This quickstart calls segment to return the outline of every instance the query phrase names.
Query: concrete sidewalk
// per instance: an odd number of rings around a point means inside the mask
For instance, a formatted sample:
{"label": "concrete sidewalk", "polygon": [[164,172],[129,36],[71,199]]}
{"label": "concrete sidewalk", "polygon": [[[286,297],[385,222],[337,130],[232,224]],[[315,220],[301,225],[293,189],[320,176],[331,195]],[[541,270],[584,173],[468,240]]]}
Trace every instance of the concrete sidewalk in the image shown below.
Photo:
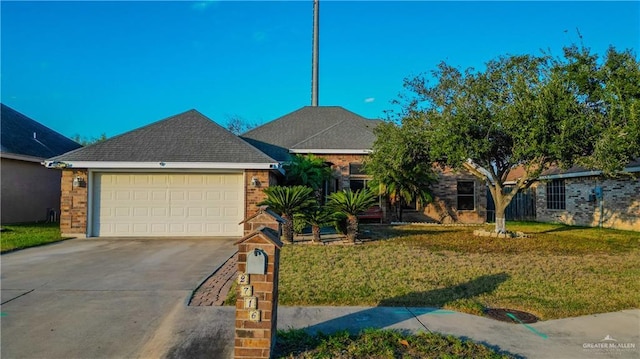
{"label": "concrete sidewalk", "polygon": [[[528,325],[507,323],[472,315],[434,308],[369,307],[279,307],[278,329],[305,328],[312,332],[320,331],[328,333],[338,330],[349,329],[355,332],[365,328],[385,328],[407,330],[414,332],[429,331],[466,338],[489,346],[517,357],[532,358],[640,358],[640,310],[636,309],[617,312],[541,322]],[[234,307],[183,307],[181,311],[180,327],[165,328],[164,336],[172,337],[173,346],[165,349],[164,353],[169,358],[192,357],[231,357],[232,353],[234,313]],[[601,348],[616,343],[620,349]],[[143,353],[139,357],[148,357],[149,352]],[[220,342],[229,344],[221,347]]]}

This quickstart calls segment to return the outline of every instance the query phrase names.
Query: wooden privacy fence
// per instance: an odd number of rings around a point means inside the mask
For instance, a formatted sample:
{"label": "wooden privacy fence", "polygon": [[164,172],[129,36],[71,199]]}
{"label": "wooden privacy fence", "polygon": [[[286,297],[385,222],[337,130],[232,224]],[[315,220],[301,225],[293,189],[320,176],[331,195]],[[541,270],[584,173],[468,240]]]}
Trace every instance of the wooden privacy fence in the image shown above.
{"label": "wooden privacy fence", "polygon": [[[505,210],[505,214],[506,220],[525,221],[536,220],[536,201],[534,189],[530,188],[518,193],[512,200]],[[495,207],[492,196],[488,188],[487,190],[487,222],[495,222]]]}

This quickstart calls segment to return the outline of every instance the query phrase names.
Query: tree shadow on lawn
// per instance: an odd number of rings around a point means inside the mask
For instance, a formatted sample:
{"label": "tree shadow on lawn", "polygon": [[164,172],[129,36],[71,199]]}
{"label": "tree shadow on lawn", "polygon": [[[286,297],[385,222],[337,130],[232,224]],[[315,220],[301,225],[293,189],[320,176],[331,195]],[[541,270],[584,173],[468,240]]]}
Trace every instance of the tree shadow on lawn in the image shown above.
{"label": "tree shadow on lawn", "polygon": [[320,331],[325,333],[348,329],[356,333],[365,328],[381,328],[390,327],[415,317],[406,307],[420,307],[420,314],[442,311],[441,307],[449,303],[462,299],[471,299],[485,293],[493,292],[498,286],[509,278],[509,274],[503,273],[488,275],[484,275],[467,282],[450,287],[421,292],[413,292],[403,295],[382,300],[378,304],[378,306],[342,316],[308,327],[307,330],[312,333]]}
{"label": "tree shadow on lawn", "polygon": [[[323,333],[332,333],[338,331],[347,330],[351,333],[356,334],[369,328],[408,330],[413,331],[424,330],[431,331],[419,320],[413,320],[420,316],[426,314],[440,315],[449,314],[453,312],[440,309],[445,305],[458,300],[467,299],[471,300],[477,296],[495,291],[500,285],[511,277],[505,273],[484,275],[464,283],[449,287],[421,292],[413,292],[403,295],[382,300],[378,303],[377,307],[369,308],[351,313],[310,326],[304,329],[310,334]],[[514,355],[502,351],[499,347],[486,343],[480,343],[500,353]],[[470,338],[461,338],[467,340]]]}

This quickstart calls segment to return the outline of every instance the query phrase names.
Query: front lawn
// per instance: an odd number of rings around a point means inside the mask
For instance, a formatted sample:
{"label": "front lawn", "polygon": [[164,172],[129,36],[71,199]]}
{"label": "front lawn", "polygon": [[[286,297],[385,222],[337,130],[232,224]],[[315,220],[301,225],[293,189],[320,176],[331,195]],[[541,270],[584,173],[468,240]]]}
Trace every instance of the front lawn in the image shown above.
{"label": "front lawn", "polygon": [[58,241],[65,239],[61,237],[58,223],[39,223],[36,224],[2,225],[3,230],[0,234],[0,250],[3,252],[31,247]]}
{"label": "front lawn", "polygon": [[535,223],[508,223],[508,229],[534,234],[532,238],[514,238],[504,239],[473,236],[474,227],[436,226],[363,226],[363,236],[381,240],[355,246],[286,245],[281,254],[280,289],[280,305],[411,306],[434,306],[481,315],[484,308],[508,308],[529,312],[544,320],[607,312],[640,307],[640,233],[635,232]]}
{"label": "front lawn", "polygon": [[368,358],[372,359],[399,358],[510,358],[505,354],[497,353],[493,350],[483,345],[449,336],[445,336],[434,333],[419,333],[414,335],[391,330],[368,329],[354,336],[346,331],[339,332],[328,335],[321,334],[313,336],[300,329],[292,329],[287,331],[279,331],[275,348],[275,357],[292,359],[319,358]]}

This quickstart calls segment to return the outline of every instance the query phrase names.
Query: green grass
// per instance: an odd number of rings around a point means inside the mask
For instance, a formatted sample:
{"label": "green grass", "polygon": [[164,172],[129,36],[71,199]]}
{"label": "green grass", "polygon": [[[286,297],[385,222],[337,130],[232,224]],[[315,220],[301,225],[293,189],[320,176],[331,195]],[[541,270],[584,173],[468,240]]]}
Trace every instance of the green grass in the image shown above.
{"label": "green grass", "polygon": [[40,223],[37,224],[2,225],[3,230],[0,234],[0,248],[1,252],[4,252],[31,247],[66,239],[61,236],[58,223]]}
{"label": "green grass", "polygon": [[474,227],[412,226],[371,226],[363,228],[365,236],[380,240],[357,246],[322,246],[288,245],[281,250],[279,300],[280,305],[301,305],[434,306],[481,315],[484,308],[509,308],[529,312],[544,320],[607,312],[640,307],[640,233],[635,232],[535,223],[508,223],[508,229],[522,231],[534,235],[530,238],[494,238],[473,236]]}
{"label": "green grass", "polygon": [[287,331],[278,331],[275,353],[275,358],[296,358],[300,359],[321,358],[333,359],[350,358],[368,358],[372,359],[397,358],[509,358],[509,356],[497,353],[488,347],[468,341],[464,341],[455,337],[429,333],[419,333],[414,335],[392,330],[368,329],[354,336],[345,330],[328,335],[319,334],[314,337],[299,329],[292,329]]}

